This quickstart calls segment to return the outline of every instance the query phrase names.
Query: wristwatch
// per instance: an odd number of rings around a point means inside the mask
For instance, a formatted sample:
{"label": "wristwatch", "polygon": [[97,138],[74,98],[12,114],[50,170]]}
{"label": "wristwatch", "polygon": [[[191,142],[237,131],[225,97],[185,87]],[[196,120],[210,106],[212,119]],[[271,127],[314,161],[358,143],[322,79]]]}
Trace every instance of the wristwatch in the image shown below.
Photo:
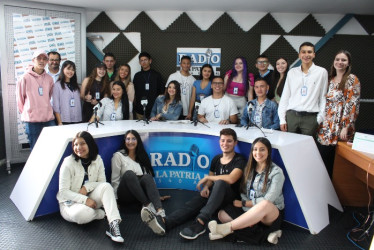
{"label": "wristwatch", "polygon": [[246,201],[244,200],[242,200],[242,207],[246,207]]}

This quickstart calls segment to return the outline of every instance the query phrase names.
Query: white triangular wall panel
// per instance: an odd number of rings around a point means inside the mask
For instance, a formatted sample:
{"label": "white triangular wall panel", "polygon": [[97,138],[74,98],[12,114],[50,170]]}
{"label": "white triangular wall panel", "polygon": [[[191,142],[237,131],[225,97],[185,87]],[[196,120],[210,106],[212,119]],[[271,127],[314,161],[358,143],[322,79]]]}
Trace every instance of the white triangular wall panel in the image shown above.
{"label": "white triangular wall panel", "polygon": [[132,81],[134,79],[134,75],[141,70],[141,66],[140,66],[138,57],[140,53],[138,53],[133,59],[128,62],[129,66],[130,64],[131,70],[131,77]]}
{"label": "white triangular wall panel", "polygon": [[146,13],[157,26],[162,30],[164,30],[168,28],[183,12],[181,11],[147,11]]}
{"label": "white triangular wall panel", "polygon": [[261,41],[260,50],[260,54],[262,54],[281,36],[279,35],[261,35]]}
{"label": "white triangular wall panel", "polygon": [[337,34],[342,35],[368,35],[368,34],[358,21],[353,17],[350,21],[337,32]]}
{"label": "white triangular wall panel", "polygon": [[295,50],[298,54],[300,45],[304,42],[310,42],[315,45],[322,37],[310,36],[295,36],[285,35],[283,36]]}
{"label": "white triangular wall panel", "polygon": [[314,17],[320,25],[324,28],[326,33],[330,31],[344,16],[343,14],[313,14]]}
{"label": "white triangular wall panel", "polygon": [[124,35],[132,44],[140,53],[141,51],[141,33],[139,32],[123,32]]}
{"label": "white triangular wall panel", "polygon": [[103,40],[94,40],[92,41],[99,50],[101,51],[117,37],[120,33],[116,32],[115,33],[107,32],[97,32],[93,33],[86,33],[88,39],[90,36],[99,35],[103,37]]}
{"label": "white triangular wall panel", "polygon": [[268,13],[264,12],[228,12],[226,13],[246,32],[248,31],[262,19]]}
{"label": "white triangular wall panel", "polygon": [[278,23],[287,33],[289,32],[293,29],[309,15],[308,13],[270,13],[273,17]]}
{"label": "white triangular wall panel", "polygon": [[86,26],[87,26],[102,12],[91,11],[87,11],[86,14]]}
{"label": "white triangular wall panel", "polygon": [[140,11],[107,11],[105,12],[108,16],[116,25],[120,30],[125,30],[130,23],[139,15]]}
{"label": "white triangular wall panel", "polygon": [[204,31],[208,29],[224,12],[220,11],[189,11],[185,13],[190,17],[190,18],[200,29]]}

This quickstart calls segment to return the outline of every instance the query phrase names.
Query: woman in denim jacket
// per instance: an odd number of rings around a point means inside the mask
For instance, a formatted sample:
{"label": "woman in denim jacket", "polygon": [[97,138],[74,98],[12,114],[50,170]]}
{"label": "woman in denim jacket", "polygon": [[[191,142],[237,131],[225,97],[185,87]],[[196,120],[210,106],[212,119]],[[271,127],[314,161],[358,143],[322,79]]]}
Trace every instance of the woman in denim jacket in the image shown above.
{"label": "woman in denim jacket", "polygon": [[150,121],[164,120],[178,120],[182,111],[181,96],[180,84],[176,81],[171,81],[165,91],[165,94],[158,97],[155,102],[151,112],[151,116]]}
{"label": "woman in denim jacket", "polygon": [[280,226],[283,219],[284,199],[282,192],[283,186],[285,179],[282,169],[271,161],[271,144],[266,138],[260,137],[253,142],[248,163],[243,175],[243,181],[241,187],[242,194],[241,195],[242,200],[236,200],[218,213],[219,220],[225,224],[217,224],[216,220],[209,222],[208,227],[210,230],[209,238],[212,240],[220,239],[232,233],[235,240],[245,241],[258,244],[263,242],[267,239],[271,243],[276,244],[281,234]]}
{"label": "woman in denim jacket", "polygon": [[255,91],[257,98],[247,103],[246,107],[244,109],[242,117],[240,122],[242,126],[246,126],[250,125],[255,124],[259,127],[270,129],[279,130],[280,126],[280,123],[277,110],[278,110],[277,104],[271,100],[267,99],[266,95],[269,89],[269,87],[266,81],[262,79],[257,79],[255,82]]}

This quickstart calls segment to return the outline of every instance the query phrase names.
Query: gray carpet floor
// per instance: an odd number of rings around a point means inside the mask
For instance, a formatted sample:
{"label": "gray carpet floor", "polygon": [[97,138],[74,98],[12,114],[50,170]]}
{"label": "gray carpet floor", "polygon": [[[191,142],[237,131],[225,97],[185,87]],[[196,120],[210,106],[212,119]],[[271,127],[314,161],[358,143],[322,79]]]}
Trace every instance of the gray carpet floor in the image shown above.
{"label": "gray carpet floor", "polygon": [[[0,172],[0,249],[131,249],[170,249],[174,250],[183,249],[260,249],[360,249],[347,240],[346,234],[357,224],[351,214],[355,212],[365,213],[368,209],[360,208],[345,207],[345,212],[341,213],[333,208],[329,208],[330,224],[317,235],[312,235],[306,230],[294,226],[283,222],[283,234],[277,245],[266,243],[260,246],[231,242],[222,240],[210,241],[207,232],[194,241],[183,240],[179,235],[180,230],[188,224],[182,225],[169,231],[166,236],[157,236],[143,224],[140,218],[140,207],[135,205],[126,207],[120,210],[123,221],[120,226],[122,234],[125,240],[124,245],[113,242],[105,235],[108,225],[106,220],[95,221],[85,225],[79,225],[67,222],[57,213],[37,218],[30,222],[26,222],[9,197],[11,192],[22,170],[22,164],[17,164],[12,167],[12,172],[9,176],[3,167]],[[164,195],[168,194],[172,196],[170,200],[163,202],[166,212],[171,211],[192,197],[195,193],[191,191],[179,190],[161,190],[160,193]],[[359,244],[367,249],[372,237],[367,237]]]}

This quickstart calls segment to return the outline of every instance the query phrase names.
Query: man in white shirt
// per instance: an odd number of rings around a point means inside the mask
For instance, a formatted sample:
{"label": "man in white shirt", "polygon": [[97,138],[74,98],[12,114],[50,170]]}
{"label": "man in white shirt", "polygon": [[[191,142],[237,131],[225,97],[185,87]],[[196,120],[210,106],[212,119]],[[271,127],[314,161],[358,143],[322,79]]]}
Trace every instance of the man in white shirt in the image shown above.
{"label": "man in white shirt", "polygon": [[215,76],[212,81],[211,87],[213,91],[212,95],[203,99],[201,103],[200,107],[198,111],[198,118],[200,122],[204,123],[213,122],[221,124],[231,124],[229,123],[237,124],[238,120],[237,114],[239,113],[237,108],[233,100],[229,97],[224,94],[224,82],[221,76]]}
{"label": "man in white shirt", "polygon": [[180,71],[176,71],[176,72],[170,75],[165,86],[167,89],[168,83],[174,80],[179,82],[180,83],[181,93],[181,100],[183,108],[183,118],[190,119],[191,119],[191,117],[187,117],[189,109],[190,100],[192,92],[193,83],[194,83],[196,79],[190,74],[191,60],[192,59],[188,56],[183,56],[180,61]]}
{"label": "man in white shirt", "polygon": [[324,112],[326,101],[326,95],[328,83],[328,74],[326,69],[315,65],[313,62],[315,55],[314,45],[309,42],[305,42],[299,46],[299,58],[301,59],[302,63],[300,67],[296,67],[289,70],[279,105],[278,111],[280,122],[280,127],[282,131],[297,133],[314,136],[317,128],[324,118]]}
{"label": "man in white shirt", "polygon": [[50,51],[48,54],[48,67],[45,69],[47,74],[49,74],[53,79],[54,83],[58,80],[60,72],[60,67],[61,57],[59,53],[54,51]]}

